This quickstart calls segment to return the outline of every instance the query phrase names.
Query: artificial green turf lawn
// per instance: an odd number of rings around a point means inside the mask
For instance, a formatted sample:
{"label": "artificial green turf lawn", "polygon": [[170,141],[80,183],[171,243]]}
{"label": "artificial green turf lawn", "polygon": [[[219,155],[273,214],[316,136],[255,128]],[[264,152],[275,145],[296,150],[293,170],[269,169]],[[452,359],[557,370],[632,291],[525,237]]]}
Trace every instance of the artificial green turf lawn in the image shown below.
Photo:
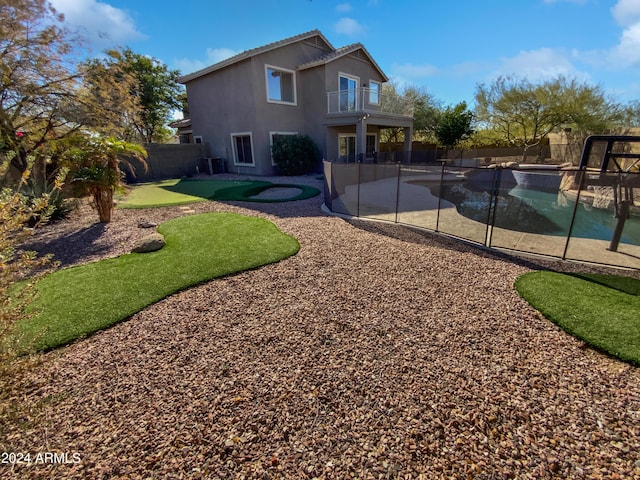
{"label": "artificial green turf lawn", "polygon": [[[213,200],[234,200],[267,203],[301,200],[314,197],[318,195],[320,191],[314,187],[292,184],[275,184],[268,182],[256,182],[251,185],[230,186],[230,187],[218,190],[211,198]],[[301,192],[291,197],[283,198],[253,198],[269,188],[292,188],[299,189]]]}
{"label": "artificial green turf lawn", "polygon": [[157,230],[165,236],[166,246],[157,252],[138,254],[134,253],[57,271],[37,283],[38,297],[30,307],[40,312],[36,316],[20,325],[26,346],[33,342],[38,350],[51,349],[110,326],[127,318],[135,313],[173,293],[215,278],[279,261],[298,252],[299,244],[295,238],[284,234],[272,223],[267,220],[227,213],[209,213],[173,219],[163,224]]}
{"label": "artificial green turf lawn", "polygon": [[590,345],[623,360],[640,365],[640,280],[628,277],[613,275],[583,274],[568,274],[545,271],[538,271],[522,275],[515,281],[515,286],[520,295],[547,318],[557,324],[567,332],[583,340]]}
{"label": "artificial green turf lawn", "polygon": [[236,186],[251,186],[255,182],[247,181],[215,180],[200,180],[170,179],[136,185],[132,187],[127,195],[118,199],[118,206],[122,208],[146,208],[164,206],[171,206],[206,201],[218,190]]}
{"label": "artificial green turf lawn", "polygon": [[[118,206],[122,208],[147,208],[173,206],[198,202],[207,200],[269,202],[295,201],[313,197],[321,193],[318,189],[304,185],[282,184],[275,184],[264,181],[256,181],[173,179],[141,184],[132,187],[127,195],[118,199]],[[300,193],[290,198],[278,199],[263,199],[251,198],[264,190],[273,187],[290,187],[300,189]]]}

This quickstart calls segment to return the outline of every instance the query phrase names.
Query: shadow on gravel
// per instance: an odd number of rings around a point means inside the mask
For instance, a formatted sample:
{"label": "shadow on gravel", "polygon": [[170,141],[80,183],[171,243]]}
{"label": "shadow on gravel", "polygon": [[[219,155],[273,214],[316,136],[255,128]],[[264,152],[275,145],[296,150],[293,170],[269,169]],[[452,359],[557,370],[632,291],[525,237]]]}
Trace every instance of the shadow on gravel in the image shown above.
{"label": "shadow on gravel", "polygon": [[107,225],[103,223],[97,223],[88,227],[58,236],[53,239],[42,239],[25,243],[22,247],[26,250],[35,250],[39,255],[54,254],[53,260],[59,262],[63,266],[82,261],[84,258],[98,255],[107,250],[109,245],[101,245],[94,243],[104,234]]}
{"label": "shadow on gravel", "polygon": [[[361,230],[420,245],[431,245],[448,250],[459,252],[469,252],[488,259],[501,260],[535,270],[541,270],[574,271],[585,270],[585,266],[575,263],[564,262],[559,259],[542,259],[522,257],[476,245],[432,232],[411,228],[403,225],[354,219],[349,219],[348,223]],[[606,270],[606,266],[601,268]]]}

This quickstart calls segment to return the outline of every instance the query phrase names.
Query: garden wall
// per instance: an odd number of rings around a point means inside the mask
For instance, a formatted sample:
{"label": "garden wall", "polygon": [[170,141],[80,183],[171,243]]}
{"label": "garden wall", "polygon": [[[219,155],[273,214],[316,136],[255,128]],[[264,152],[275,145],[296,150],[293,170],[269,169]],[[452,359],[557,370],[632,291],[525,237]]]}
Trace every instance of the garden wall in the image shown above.
{"label": "garden wall", "polygon": [[203,158],[206,158],[206,148],[204,144],[145,144],[144,146],[148,154],[146,172],[141,162],[134,160],[129,161],[135,168],[135,175],[125,169],[127,183],[137,183],[172,178],[189,177],[195,175],[201,167]]}
{"label": "garden wall", "polygon": [[[522,162],[523,147],[498,147],[482,148],[454,149],[446,150],[432,143],[412,142],[412,163],[420,163],[424,161],[433,161],[443,159],[456,160],[473,158],[478,160],[480,164],[486,164],[498,162],[507,162],[514,161],[519,163]],[[552,156],[549,144],[546,144],[541,147],[533,147],[529,149],[526,161],[528,163],[535,163],[540,155],[546,162]],[[389,151],[401,152],[404,146],[404,143],[393,143],[389,144],[381,144],[380,148],[382,152]]]}

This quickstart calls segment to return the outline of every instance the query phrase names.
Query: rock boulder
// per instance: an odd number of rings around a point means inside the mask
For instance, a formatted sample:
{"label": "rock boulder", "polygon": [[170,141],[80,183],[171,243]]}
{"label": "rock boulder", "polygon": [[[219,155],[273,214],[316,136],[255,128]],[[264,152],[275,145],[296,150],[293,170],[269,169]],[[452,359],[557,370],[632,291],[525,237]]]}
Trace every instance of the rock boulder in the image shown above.
{"label": "rock boulder", "polygon": [[133,253],[146,253],[156,251],[161,249],[166,245],[164,236],[157,232],[146,236],[142,238],[132,250]]}

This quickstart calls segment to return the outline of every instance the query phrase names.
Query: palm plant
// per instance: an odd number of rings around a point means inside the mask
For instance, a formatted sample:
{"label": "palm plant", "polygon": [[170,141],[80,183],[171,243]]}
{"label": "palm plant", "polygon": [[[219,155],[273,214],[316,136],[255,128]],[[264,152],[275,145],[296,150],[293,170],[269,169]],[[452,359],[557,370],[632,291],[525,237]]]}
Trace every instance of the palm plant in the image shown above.
{"label": "palm plant", "polygon": [[72,182],[76,189],[76,193],[80,195],[89,195],[92,199],[92,206],[98,211],[100,223],[110,223],[114,203],[113,198],[115,191],[122,186],[124,175],[120,165],[126,166],[130,171],[135,172],[130,160],[139,160],[146,171],[147,167],[145,160],[147,156],[146,150],[140,145],[119,140],[113,137],[104,137],[98,136],[84,139],[79,146],[70,151],[68,157],[72,166]]}

